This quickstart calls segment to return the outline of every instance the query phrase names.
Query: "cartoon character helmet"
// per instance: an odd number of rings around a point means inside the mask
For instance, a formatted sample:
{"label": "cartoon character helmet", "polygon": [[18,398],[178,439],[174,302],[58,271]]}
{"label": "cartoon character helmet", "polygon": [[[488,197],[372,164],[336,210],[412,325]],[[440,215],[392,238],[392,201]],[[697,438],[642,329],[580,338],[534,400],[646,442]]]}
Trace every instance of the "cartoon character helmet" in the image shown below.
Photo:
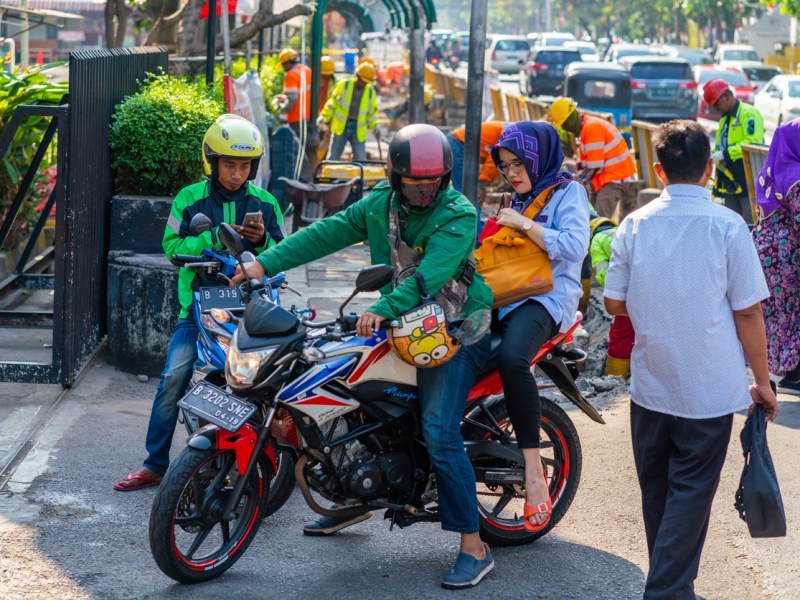
{"label": "cartoon character helmet", "polygon": [[448,361],[458,352],[459,346],[450,334],[447,320],[443,307],[428,296],[427,287],[421,274],[414,272],[419,287],[422,301],[419,306],[404,313],[396,319],[396,325],[388,331],[388,340],[395,353],[405,362],[415,367],[422,368],[436,367]]}

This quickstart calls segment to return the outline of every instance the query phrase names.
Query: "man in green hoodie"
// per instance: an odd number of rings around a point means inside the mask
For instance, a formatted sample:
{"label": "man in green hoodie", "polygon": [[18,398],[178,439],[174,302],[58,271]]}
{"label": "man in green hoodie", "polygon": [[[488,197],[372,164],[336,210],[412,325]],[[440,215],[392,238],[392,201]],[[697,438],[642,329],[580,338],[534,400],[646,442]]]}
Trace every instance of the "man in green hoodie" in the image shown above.
{"label": "man in green hoodie", "polygon": [[[388,158],[389,184],[380,184],[368,196],[342,212],[313,224],[284,240],[280,246],[266,251],[247,267],[250,278],[294,268],[364,240],[368,243],[373,264],[392,263],[392,253],[418,256],[416,273],[421,275],[432,295],[446,286],[458,285],[467,293],[459,312],[463,316],[490,308],[493,300],[491,291],[480,276],[473,272],[471,260],[476,237],[476,211],[468,199],[448,185],[453,163],[452,152],[445,136],[431,125],[414,124],[401,129],[390,143]],[[460,430],[461,417],[471,386],[489,354],[489,336],[485,335],[477,343],[462,347],[452,359],[436,367],[418,369],[418,387],[422,412],[423,436],[437,476],[438,500],[443,529],[461,533],[460,553],[453,568],[441,581],[442,587],[456,589],[474,586],[493,568],[494,562],[488,548],[480,539],[475,475],[465,451]],[[422,298],[416,277],[408,277],[396,285],[381,290],[381,298],[358,318],[357,334],[369,338],[383,320],[395,318],[419,305]],[[328,535],[370,517],[367,513],[354,518],[338,519],[322,517],[304,527],[306,535]],[[244,281],[239,273],[233,282]]]}

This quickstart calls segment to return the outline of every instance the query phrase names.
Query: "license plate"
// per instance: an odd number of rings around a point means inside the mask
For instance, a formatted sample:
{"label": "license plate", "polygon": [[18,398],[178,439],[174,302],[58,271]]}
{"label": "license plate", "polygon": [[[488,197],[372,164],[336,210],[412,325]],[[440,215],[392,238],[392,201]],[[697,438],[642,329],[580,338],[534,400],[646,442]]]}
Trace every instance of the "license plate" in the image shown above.
{"label": "license plate", "polygon": [[654,99],[670,99],[675,98],[676,94],[676,90],[671,88],[655,88],[650,90],[650,97]]}
{"label": "license plate", "polygon": [[238,311],[244,309],[244,304],[236,288],[226,287],[204,287],[199,290],[201,312],[206,313],[213,309],[228,310]]}
{"label": "license plate", "polygon": [[206,382],[199,382],[192,387],[177,404],[193,414],[230,432],[235,432],[250,418],[257,408],[254,404],[236,397],[217,387]]}

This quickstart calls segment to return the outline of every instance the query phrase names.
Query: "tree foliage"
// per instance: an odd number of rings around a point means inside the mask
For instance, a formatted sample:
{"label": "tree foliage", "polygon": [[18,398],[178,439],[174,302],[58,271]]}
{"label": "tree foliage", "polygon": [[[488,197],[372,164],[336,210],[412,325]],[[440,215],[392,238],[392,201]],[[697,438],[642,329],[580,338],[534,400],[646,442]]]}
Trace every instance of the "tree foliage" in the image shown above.
{"label": "tree foliage", "polygon": [[770,6],[777,6],[782,14],[786,14],[795,18],[800,18],[800,0],[761,0],[762,4]]}

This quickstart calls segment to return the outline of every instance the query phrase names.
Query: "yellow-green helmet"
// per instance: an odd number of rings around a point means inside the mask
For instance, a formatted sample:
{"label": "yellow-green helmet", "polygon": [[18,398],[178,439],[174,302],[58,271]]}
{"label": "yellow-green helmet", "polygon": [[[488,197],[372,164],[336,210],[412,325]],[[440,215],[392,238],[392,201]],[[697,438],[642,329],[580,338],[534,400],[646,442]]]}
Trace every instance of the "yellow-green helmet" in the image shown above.
{"label": "yellow-green helmet", "polygon": [[264,152],[264,144],[262,136],[258,128],[248,120],[240,116],[232,114],[224,114],[216,119],[206,132],[203,141],[203,162],[205,175],[216,176],[217,159],[221,157],[237,159],[251,159],[251,169],[248,179],[252,180],[256,176],[260,159]]}

